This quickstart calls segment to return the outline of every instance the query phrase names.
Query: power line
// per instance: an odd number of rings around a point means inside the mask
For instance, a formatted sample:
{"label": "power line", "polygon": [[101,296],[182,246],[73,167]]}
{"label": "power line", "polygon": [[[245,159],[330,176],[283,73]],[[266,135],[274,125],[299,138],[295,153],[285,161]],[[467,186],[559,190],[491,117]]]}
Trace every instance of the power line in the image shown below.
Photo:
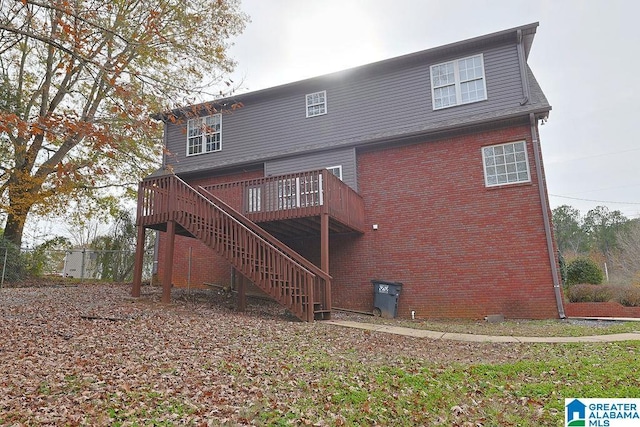
{"label": "power line", "polygon": [[581,198],[566,196],[551,194],[549,194],[549,196],[568,199],[583,201],[595,202],[600,203],[620,204],[631,205],[640,205],[640,202],[631,202],[609,201],[597,200]]}

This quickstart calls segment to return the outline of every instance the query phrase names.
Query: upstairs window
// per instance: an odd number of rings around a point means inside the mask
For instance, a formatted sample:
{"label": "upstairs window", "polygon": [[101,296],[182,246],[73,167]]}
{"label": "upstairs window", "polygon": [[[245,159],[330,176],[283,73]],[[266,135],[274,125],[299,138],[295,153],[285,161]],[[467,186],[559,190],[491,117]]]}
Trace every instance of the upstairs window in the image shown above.
{"label": "upstairs window", "polygon": [[222,124],[221,113],[209,116],[189,119],[187,123],[187,156],[195,155],[210,152],[222,151],[221,128]]}
{"label": "upstairs window", "polygon": [[342,180],[342,166],[340,165],[336,166],[328,167],[326,169],[331,173],[336,176],[341,180]]}
{"label": "upstairs window", "polygon": [[307,118],[325,114],[327,113],[326,91],[318,92],[306,95],[306,116]]}
{"label": "upstairs window", "polygon": [[431,66],[430,68],[432,88],[432,97],[434,110],[464,104],[475,102],[487,99],[483,58],[483,54],[473,56]]}
{"label": "upstairs window", "polygon": [[485,147],[482,148],[482,154],[484,166],[485,178],[485,185],[488,187],[514,183],[530,182],[530,176],[526,145],[524,141],[515,142]]}

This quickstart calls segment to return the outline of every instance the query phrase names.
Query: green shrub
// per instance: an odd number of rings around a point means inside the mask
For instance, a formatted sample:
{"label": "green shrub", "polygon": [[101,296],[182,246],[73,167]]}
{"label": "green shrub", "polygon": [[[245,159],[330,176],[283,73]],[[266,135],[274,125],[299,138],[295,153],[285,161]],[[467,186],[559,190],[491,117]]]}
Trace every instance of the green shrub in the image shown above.
{"label": "green shrub", "polygon": [[570,286],[578,284],[601,284],[604,278],[603,273],[599,266],[592,260],[588,258],[580,257],[582,258],[577,258],[571,261],[567,264],[566,281],[566,286]]}
{"label": "green shrub", "polygon": [[[14,244],[0,237],[0,276],[4,270],[4,282],[16,282],[22,280],[26,276],[25,261],[21,253],[19,248]],[[5,262],[5,253],[6,255],[6,265]]]}
{"label": "green shrub", "polygon": [[614,286],[606,285],[577,284],[568,288],[565,293],[566,296],[570,302],[606,302],[612,300],[617,293]]}
{"label": "green shrub", "polygon": [[58,273],[62,270],[64,263],[64,259],[66,255],[66,250],[70,248],[71,244],[67,238],[59,237],[54,237],[37,246],[36,248],[23,254],[24,265],[28,275],[34,277],[41,276],[45,274],[53,274]]}

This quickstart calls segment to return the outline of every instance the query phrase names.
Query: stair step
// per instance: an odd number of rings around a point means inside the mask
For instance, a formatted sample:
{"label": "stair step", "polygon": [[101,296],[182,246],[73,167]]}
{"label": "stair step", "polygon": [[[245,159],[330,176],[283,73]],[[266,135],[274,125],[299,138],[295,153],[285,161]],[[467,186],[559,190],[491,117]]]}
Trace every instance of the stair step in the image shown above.
{"label": "stair step", "polygon": [[[222,201],[218,201],[220,206],[209,206],[209,200],[217,201],[217,196],[206,196],[176,179],[178,186],[186,187],[184,191],[192,191],[198,198],[186,192],[184,197],[189,203],[193,202],[198,211],[172,211],[186,232],[202,241],[228,260],[244,275],[260,288],[282,304],[288,307],[299,317],[304,320],[309,320],[309,297],[307,293],[307,286],[315,286],[299,280],[307,280],[299,268],[291,264],[291,257],[284,263],[285,255],[280,252],[273,252],[272,246],[259,243],[262,238],[259,232],[236,225],[233,219],[226,218],[231,215]],[[313,302],[313,319],[330,319],[330,310],[325,310],[321,302]],[[214,211],[209,214],[199,214],[209,208]],[[238,221],[243,225],[243,218]]]}

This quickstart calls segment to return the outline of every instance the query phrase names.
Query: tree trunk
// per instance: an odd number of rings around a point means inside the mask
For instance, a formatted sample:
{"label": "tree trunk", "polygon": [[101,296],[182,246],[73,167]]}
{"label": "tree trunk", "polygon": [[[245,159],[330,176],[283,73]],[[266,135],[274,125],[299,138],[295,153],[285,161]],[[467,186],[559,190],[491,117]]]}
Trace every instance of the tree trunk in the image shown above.
{"label": "tree trunk", "polygon": [[15,211],[8,214],[4,231],[4,238],[9,241],[16,245],[17,247],[21,247],[23,236],[24,227],[28,213],[28,209],[24,210],[19,211]]}

